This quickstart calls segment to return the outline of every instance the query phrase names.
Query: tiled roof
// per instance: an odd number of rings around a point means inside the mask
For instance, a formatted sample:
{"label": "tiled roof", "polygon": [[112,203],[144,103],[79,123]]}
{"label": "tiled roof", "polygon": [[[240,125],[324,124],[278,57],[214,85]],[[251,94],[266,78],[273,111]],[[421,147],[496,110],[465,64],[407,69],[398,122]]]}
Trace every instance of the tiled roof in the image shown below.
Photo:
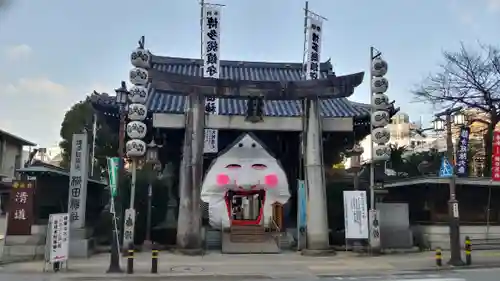
{"label": "tiled roof", "polygon": [[[276,63],[254,62],[221,61],[221,78],[239,80],[290,81],[302,80],[302,64],[298,63]],[[369,105],[365,105],[357,103],[352,103],[345,98],[331,99],[321,100],[321,114],[325,117],[352,117],[366,115],[369,111]],[[175,95],[170,92],[151,89],[147,104],[148,109],[154,113],[184,113],[185,97],[179,95]],[[201,60],[178,58],[162,57],[154,56],[152,68],[164,72],[172,72],[178,74],[197,76],[201,74]],[[267,100],[265,106],[265,116],[279,116],[286,117],[301,116],[302,112],[301,102],[296,100]],[[219,115],[245,115],[246,109],[246,100],[236,99],[219,99]],[[101,95],[94,97],[94,102],[103,105],[109,105],[114,106],[114,98],[109,96]],[[331,64],[327,62],[320,65],[321,73],[324,78],[331,70]]]}

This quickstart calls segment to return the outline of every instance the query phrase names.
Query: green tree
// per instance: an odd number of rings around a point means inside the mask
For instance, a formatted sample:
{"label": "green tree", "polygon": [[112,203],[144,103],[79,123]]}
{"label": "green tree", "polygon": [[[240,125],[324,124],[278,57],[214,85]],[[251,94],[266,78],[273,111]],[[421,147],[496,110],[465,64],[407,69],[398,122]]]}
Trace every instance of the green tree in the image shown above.
{"label": "green tree", "polygon": [[390,158],[387,165],[399,175],[400,173],[404,172],[405,167],[404,155],[407,151],[407,146],[400,146],[392,144],[390,146]]}
{"label": "green tree", "polygon": [[105,116],[94,110],[89,98],[86,99],[75,104],[66,112],[64,119],[61,125],[60,135],[62,140],[59,144],[62,150],[62,155],[63,159],[60,165],[68,169],[71,154],[72,138],[73,134],[88,131],[88,139],[90,146],[92,143],[92,132],[94,117],[95,113],[97,117],[97,131],[95,143],[96,144],[94,160],[95,166],[94,175],[99,174],[106,170],[107,165],[105,157],[116,156],[118,151],[118,128],[110,128],[105,119]]}

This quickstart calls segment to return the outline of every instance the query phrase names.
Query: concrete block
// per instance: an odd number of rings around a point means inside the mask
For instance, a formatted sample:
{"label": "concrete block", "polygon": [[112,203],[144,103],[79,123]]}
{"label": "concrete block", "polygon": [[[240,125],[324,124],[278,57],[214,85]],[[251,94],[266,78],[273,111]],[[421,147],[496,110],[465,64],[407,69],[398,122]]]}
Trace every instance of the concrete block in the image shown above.
{"label": "concrete block", "polygon": [[34,235],[41,235],[46,236],[47,230],[47,225],[32,225],[31,230],[31,234]]}
{"label": "concrete block", "polygon": [[72,258],[88,258],[91,256],[93,248],[94,248],[94,243],[93,239],[77,239],[79,240],[70,239],[69,248],[69,257]]}
{"label": "concrete block", "polygon": [[13,246],[16,245],[40,245],[45,244],[45,236],[37,235],[10,235],[5,237],[5,245]]}
{"label": "concrete block", "polygon": [[32,257],[34,258],[36,254],[36,246],[30,245],[17,245],[13,246],[4,246],[3,253],[4,256],[17,257]]}
{"label": "concrete block", "polygon": [[71,229],[70,232],[70,239],[80,240],[84,239],[88,239],[92,237],[93,231],[93,229],[91,228],[85,228],[83,229]]}
{"label": "concrete block", "polygon": [[36,258],[42,258],[42,260],[45,255],[45,245],[38,245],[40,246],[36,246],[35,250],[35,254]]}

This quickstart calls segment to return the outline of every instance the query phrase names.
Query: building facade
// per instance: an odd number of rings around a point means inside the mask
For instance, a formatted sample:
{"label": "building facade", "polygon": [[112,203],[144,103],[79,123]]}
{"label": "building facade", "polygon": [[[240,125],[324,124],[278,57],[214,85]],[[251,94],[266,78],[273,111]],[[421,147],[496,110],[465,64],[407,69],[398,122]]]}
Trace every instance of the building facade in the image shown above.
{"label": "building facade", "polygon": [[22,138],[2,130],[0,130],[0,177],[4,179],[4,181],[10,181],[15,178],[15,174],[17,169],[21,168],[23,164],[23,147],[30,146],[32,147],[36,145],[32,142],[26,140]]}

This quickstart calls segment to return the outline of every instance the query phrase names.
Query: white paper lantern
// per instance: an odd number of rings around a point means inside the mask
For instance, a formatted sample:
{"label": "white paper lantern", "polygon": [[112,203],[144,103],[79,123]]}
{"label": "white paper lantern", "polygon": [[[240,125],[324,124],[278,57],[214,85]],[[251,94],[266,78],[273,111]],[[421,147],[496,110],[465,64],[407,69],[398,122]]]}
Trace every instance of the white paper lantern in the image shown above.
{"label": "white paper lantern", "polygon": [[386,111],[376,111],[372,113],[371,118],[371,123],[373,127],[384,127],[390,123],[390,116],[388,112]]}
{"label": "white paper lantern", "polygon": [[146,49],[138,48],[132,52],[131,55],[131,62],[133,66],[138,67],[145,68],[149,68],[151,63],[151,53]]}
{"label": "white paper lantern", "polygon": [[371,89],[373,93],[384,93],[387,91],[389,84],[388,80],[386,78],[382,77],[376,77],[372,79],[372,82]]}
{"label": "white paper lantern", "polygon": [[390,131],[386,128],[376,128],[372,130],[371,138],[372,136],[372,142],[378,144],[385,144],[389,142],[390,138]]}
{"label": "white paper lantern", "polygon": [[371,104],[374,110],[384,110],[390,107],[388,96],[384,94],[380,93],[376,93],[372,95]]}
{"label": "white paper lantern", "polygon": [[132,120],[133,121],[142,121],[146,119],[147,115],[147,108],[145,105],[136,103],[132,103],[134,104],[130,104],[128,110],[128,119]]}
{"label": "white paper lantern", "polygon": [[144,104],[146,103],[148,97],[149,89],[146,87],[138,85],[131,87],[129,91],[128,97],[131,103],[135,103]]}
{"label": "white paper lantern", "polygon": [[145,137],[147,132],[147,125],[140,121],[132,121],[126,125],[126,128],[127,136],[132,139],[141,139]]}
{"label": "white paper lantern", "polygon": [[371,71],[373,76],[377,77],[381,77],[385,75],[387,73],[388,67],[387,62],[382,59],[379,57],[372,60]]}
{"label": "white paper lantern", "polygon": [[147,146],[146,148],[146,143],[142,140],[137,139],[133,139],[126,142],[126,155],[129,157],[139,157],[143,156],[146,152]]}
{"label": "white paper lantern", "polygon": [[149,79],[149,75],[147,70],[143,68],[140,68],[136,67],[131,70],[129,74],[130,82],[134,85],[139,85],[143,86],[147,84]]}
{"label": "white paper lantern", "polygon": [[376,145],[378,146],[374,146],[373,154],[372,156],[374,161],[386,161],[390,159],[390,149],[388,146],[384,145]]}

